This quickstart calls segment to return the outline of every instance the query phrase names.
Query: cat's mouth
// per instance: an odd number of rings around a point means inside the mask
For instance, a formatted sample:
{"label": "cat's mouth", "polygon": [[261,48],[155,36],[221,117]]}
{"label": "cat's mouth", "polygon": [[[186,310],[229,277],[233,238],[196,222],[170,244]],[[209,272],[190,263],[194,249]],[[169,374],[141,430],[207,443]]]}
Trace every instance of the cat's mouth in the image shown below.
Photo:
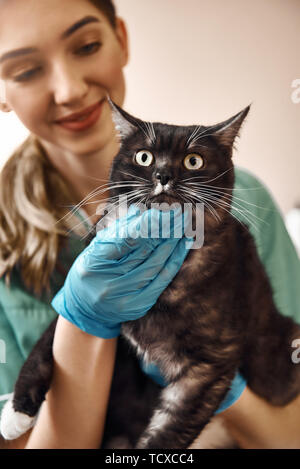
{"label": "cat's mouth", "polygon": [[157,195],[153,195],[148,197],[147,204],[149,206],[153,203],[159,203],[157,204],[165,203],[170,204],[170,205],[176,202],[182,204],[183,202],[180,198],[176,193],[164,192]]}
{"label": "cat's mouth", "polygon": [[181,198],[172,185],[172,184],[169,183],[163,186],[159,182],[153,189],[149,196],[147,198],[148,206],[152,204],[153,203],[168,203],[166,204],[180,203],[182,204],[183,202]]}

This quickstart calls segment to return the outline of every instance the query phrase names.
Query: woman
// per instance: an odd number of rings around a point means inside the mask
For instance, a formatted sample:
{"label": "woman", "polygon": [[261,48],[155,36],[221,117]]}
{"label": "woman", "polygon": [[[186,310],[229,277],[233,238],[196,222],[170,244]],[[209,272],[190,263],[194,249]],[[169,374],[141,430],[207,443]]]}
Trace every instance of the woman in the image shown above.
{"label": "woman", "polygon": [[[0,76],[5,84],[6,97],[1,106],[2,111],[14,110],[23,123],[31,131],[31,136],[7,163],[1,175],[0,216],[1,334],[7,345],[7,364],[1,366],[2,403],[11,392],[20,367],[37,339],[56,315],[49,303],[62,284],[69,267],[84,247],[78,238],[67,236],[67,225],[62,221],[55,225],[66,213],[66,204],[73,205],[99,186],[99,181],[107,181],[110,164],[119,147],[106,98],[107,92],[117,104],[122,105],[125,93],[123,69],[128,59],[127,33],[123,20],[116,18],[110,0],[62,0],[51,0],[4,0],[0,3],[1,13],[0,52]],[[4,447],[27,448],[96,448],[100,446],[114,363],[116,339],[102,339],[86,333],[59,316],[53,348],[55,367],[52,385],[33,430],[10,444],[3,442]],[[300,397],[285,408],[273,408],[246,388],[240,398],[229,408],[223,412],[227,424],[241,447],[299,447]],[[261,256],[265,256],[265,264],[269,274],[278,268],[280,273],[272,279],[276,294],[281,281],[281,292],[278,299],[285,314],[292,314],[299,301],[296,279],[300,280],[300,267],[276,209],[269,212],[269,231],[265,230],[258,243]],[[237,183],[243,188],[259,184],[253,177],[241,171]],[[274,205],[264,188],[256,205]],[[84,207],[92,222],[96,221],[92,203]],[[3,282],[11,274],[12,289]],[[93,196],[88,202],[99,202],[99,196]]]}

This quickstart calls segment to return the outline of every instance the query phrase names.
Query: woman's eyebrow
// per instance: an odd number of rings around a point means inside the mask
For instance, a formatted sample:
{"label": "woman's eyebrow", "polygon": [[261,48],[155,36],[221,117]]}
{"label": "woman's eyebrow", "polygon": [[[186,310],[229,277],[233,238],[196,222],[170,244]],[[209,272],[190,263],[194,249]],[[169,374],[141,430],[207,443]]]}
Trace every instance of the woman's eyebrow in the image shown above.
{"label": "woman's eyebrow", "polygon": [[[63,40],[71,36],[75,32],[82,27],[88,24],[96,22],[100,24],[100,20],[96,17],[92,16],[86,16],[74,24],[70,27],[61,35],[60,39]],[[23,48],[14,50],[3,54],[0,58],[0,63],[2,63],[6,60],[13,58],[38,52],[38,48],[32,47]]]}
{"label": "woman's eyebrow", "polygon": [[76,31],[87,24],[91,23],[96,22],[100,23],[100,21],[97,17],[91,16],[87,16],[78,21],[70,27],[61,35],[61,39],[66,39]]}
{"label": "woman's eyebrow", "polygon": [[33,48],[29,47],[31,48],[23,48],[11,51],[4,54],[0,57],[0,63],[4,62],[6,60],[24,55],[31,54],[39,51],[38,50],[37,48]]}

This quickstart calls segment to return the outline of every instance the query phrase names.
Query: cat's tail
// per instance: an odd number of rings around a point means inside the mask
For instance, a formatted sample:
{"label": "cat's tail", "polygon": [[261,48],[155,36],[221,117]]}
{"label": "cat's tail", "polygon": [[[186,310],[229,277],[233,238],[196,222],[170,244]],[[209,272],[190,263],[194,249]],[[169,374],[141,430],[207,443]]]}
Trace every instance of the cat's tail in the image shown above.
{"label": "cat's tail", "polygon": [[44,333],[35,346],[21,369],[19,376],[15,385],[14,392],[11,398],[5,404],[1,413],[0,426],[0,432],[3,438],[7,440],[13,440],[17,438],[34,426],[42,403],[49,389],[52,377],[53,367],[53,359],[52,348],[57,319],[55,319]]}

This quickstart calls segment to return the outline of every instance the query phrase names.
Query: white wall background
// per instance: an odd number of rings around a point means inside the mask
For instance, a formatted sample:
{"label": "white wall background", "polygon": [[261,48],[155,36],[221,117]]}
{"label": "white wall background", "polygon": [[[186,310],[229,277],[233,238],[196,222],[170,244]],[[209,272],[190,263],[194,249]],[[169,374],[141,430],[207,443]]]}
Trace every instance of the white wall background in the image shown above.
{"label": "white wall background", "polygon": [[14,149],[25,139],[28,134],[27,129],[23,126],[14,113],[4,113],[0,112],[0,169]]}
{"label": "white wall background", "polygon": [[[300,104],[294,104],[291,99],[293,80],[300,77],[300,0],[116,0],[119,13],[126,21],[130,34],[131,60],[126,69],[127,85],[127,97],[125,105],[128,111],[145,119],[180,124],[211,124],[227,118],[252,102],[252,109],[243,129],[235,159],[236,163],[249,169],[266,182],[282,210],[286,213],[300,198]],[[27,132],[14,116],[0,113],[0,166],[15,146],[25,138]]]}

